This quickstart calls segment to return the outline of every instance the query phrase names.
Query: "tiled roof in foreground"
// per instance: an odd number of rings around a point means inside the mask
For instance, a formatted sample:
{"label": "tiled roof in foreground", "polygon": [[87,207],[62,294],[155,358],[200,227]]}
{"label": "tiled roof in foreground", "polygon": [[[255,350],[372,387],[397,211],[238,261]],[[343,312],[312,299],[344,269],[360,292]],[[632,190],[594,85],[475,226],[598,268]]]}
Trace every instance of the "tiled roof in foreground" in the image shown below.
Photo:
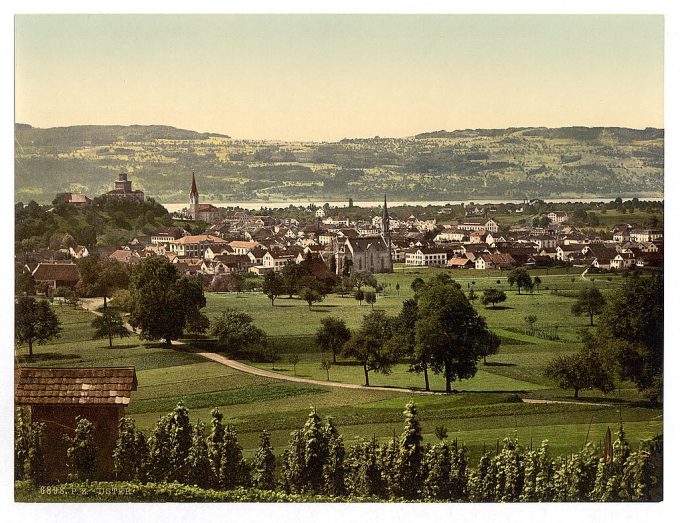
{"label": "tiled roof in foreground", "polygon": [[15,369],[15,404],[20,405],[52,404],[75,405],[117,405],[124,406],[129,403],[131,392],[137,389],[137,381],[134,367],[56,368],[45,368],[26,367]]}

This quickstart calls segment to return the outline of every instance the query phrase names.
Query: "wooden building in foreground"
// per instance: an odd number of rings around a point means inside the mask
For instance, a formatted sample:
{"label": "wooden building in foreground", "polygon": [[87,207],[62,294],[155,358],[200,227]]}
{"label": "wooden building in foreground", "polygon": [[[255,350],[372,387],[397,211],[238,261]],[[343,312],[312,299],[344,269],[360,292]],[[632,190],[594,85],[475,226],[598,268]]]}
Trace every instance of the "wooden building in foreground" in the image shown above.
{"label": "wooden building in foreground", "polygon": [[129,403],[132,391],[137,390],[137,379],[134,367],[114,368],[47,368],[26,367],[15,369],[15,405],[28,407],[31,421],[46,423],[46,468],[50,479],[64,480],[68,473],[66,465],[66,443],[63,435],[73,436],[78,416],[88,419],[94,426],[94,441],[97,452],[97,479],[111,478],[113,474],[113,452],[118,434],[118,422],[124,415],[124,409]]}

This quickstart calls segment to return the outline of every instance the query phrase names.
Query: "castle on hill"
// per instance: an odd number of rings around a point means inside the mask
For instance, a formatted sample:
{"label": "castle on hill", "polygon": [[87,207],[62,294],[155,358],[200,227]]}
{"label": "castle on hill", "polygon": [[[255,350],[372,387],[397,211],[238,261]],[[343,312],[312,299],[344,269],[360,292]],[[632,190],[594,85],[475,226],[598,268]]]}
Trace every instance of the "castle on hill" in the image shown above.
{"label": "castle on hill", "polygon": [[102,197],[109,199],[132,201],[144,202],[144,192],[140,190],[133,190],[131,181],[127,179],[127,173],[120,173],[118,176],[118,180],[116,180],[114,189],[103,194]]}

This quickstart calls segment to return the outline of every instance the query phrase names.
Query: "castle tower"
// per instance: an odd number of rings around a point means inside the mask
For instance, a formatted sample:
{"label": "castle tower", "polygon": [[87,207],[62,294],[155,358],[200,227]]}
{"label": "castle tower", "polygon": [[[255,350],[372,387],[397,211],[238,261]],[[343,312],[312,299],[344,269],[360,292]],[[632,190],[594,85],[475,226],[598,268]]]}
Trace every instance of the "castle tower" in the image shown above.
{"label": "castle tower", "polygon": [[195,179],[195,175],[192,170],[192,182],[190,194],[190,204],[189,211],[190,217],[194,220],[198,220],[199,204],[199,195]]}
{"label": "castle tower", "polygon": [[388,248],[389,256],[389,261],[388,268],[389,272],[393,272],[392,254],[391,241],[390,222],[387,204],[386,194],[385,193],[382,221],[382,236]]}

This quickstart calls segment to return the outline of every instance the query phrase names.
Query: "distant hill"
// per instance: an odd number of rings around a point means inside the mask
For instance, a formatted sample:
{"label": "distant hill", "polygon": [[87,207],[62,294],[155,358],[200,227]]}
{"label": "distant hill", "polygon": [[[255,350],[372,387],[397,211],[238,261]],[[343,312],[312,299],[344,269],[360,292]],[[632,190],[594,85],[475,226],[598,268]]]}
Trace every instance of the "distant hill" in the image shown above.
{"label": "distant hill", "polygon": [[200,133],[195,131],[160,125],[132,125],[128,126],[114,125],[85,125],[49,128],[45,129],[33,127],[27,124],[17,123],[15,127],[15,139],[20,145],[47,146],[111,145],[119,141],[138,142],[145,142],[158,139],[183,140],[200,140],[215,137],[229,138],[229,136],[215,133]]}
{"label": "distant hill", "polygon": [[540,137],[550,139],[568,139],[591,143],[600,141],[604,139],[614,139],[619,142],[644,141],[664,139],[664,129],[650,128],[638,129],[615,127],[595,127],[573,126],[571,127],[549,128],[541,127],[537,128],[527,127],[500,129],[472,129],[448,131],[442,130],[438,131],[421,133],[414,137],[418,139],[479,137],[492,137],[496,138],[509,135],[516,135],[530,137]]}
{"label": "distant hill", "polygon": [[479,199],[512,199],[570,197],[663,196],[664,164],[664,130],[609,127],[516,127],[505,129],[471,129],[420,133],[416,137],[359,139],[350,138],[335,142],[296,142],[245,140],[228,140],[228,136],[157,125],[107,126],[90,125],[42,129],[16,123],[15,128],[15,201],[51,202],[57,192],[78,192],[93,197],[111,189],[118,173],[126,171],[134,186],[162,202],[187,202],[193,172],[195,172],[202,201],[259,201],[376,199],[386,193],[391,200]]}

